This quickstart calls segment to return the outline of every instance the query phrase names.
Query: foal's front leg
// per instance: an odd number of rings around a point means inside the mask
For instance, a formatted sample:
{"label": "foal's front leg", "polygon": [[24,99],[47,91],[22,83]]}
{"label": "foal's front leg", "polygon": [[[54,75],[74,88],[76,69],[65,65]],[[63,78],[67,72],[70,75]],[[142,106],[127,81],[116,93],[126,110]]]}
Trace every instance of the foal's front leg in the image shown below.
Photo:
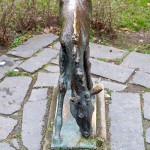
{"label": "foal's front leg", "polygon": [[53,140],[53,142],[57,144],[61,144],[62,140],[60,136],[60,133],[63,121],[62,115],[63,109],[63,105],[64,97],[66,93],[67,88],[66,75],[66,65],[67,61],[66,59],[66,55],[65,51],[61,48],[60,52],[59,61],[60,71],[60,75],[58,83],[58,98],[57,111],[55,123],[55,130]]}

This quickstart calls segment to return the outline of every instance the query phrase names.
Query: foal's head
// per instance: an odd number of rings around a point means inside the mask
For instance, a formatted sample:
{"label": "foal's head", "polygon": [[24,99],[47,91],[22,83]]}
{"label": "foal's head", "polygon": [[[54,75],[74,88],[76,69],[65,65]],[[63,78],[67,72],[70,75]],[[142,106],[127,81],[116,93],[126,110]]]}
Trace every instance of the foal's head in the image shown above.
{"label": "foal's head", "polygon": [[91,126],[92,119],[92,115],[94,111],[94,108],[92,104],[92,96],[96,94],[97,94],[102,91],[102,88],[98,86],[94,88],[90,91],[84,91],[79,95],[75,96],[77,97],[72,97],[70,103],[71,112],[77,123],[80,128],[80,130],[81,134],[85,137],[89,137],[91,135],[92,131],[92,124]]}
{"label": "foal's head", "polygon": [[80,130],[81,134],[85,137],[89,137],[92,131],[91,120],[92,120],[92,116],[94,109],[94,108],[91,101],[91,94],[88,92],[86,92],[80,96],[76,96],[76,98],[71,98],[71,112],[77,123],[80,128]]}

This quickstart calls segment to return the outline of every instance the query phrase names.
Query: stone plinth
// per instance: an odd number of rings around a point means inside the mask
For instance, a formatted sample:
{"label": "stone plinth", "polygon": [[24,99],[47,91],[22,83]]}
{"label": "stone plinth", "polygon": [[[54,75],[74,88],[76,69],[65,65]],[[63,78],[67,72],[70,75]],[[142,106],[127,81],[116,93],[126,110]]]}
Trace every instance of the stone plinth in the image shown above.
{"label": "stone plinth", "polygon": [[[66,148],[70,149],[74,149],[78,148],[82,149],[96,149],[96,141],[92,136],[87,139],[86,139],[82,137],[80,131],[79,133],[79,128],[77,124],[70,111],[70,102],[71,91],[69,90],[66,94],[64,101],[63,116],[63,125],[61,131],[61,136],[63,139],[63,143],[62,141],[61,145],[57,145],[52,142],[51,145],[51,149],[56,149],[61,148],[66,149]],[[93,97],[92,101],[94,108],[93,116],[92,121],[93,132],[92,135],[96,135],[96,98]]]}

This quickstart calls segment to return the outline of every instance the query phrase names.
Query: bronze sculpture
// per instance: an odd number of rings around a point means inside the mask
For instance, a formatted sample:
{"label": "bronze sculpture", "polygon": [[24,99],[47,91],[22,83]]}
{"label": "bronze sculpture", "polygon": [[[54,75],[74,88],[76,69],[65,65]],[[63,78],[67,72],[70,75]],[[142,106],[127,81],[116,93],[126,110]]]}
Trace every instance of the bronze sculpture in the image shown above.
{"label": "bronze sculpture", "polygon": [[58,83],[58,100],[57,113],[55,123],[55,130],[53,140],[56,143],[61,143],[61,139],[60,134],[61,129],[63,120],[62,119],[62,114],[64,97],[68,87],[70,87],[72,91],[70,102],[70,110],[78,125],[80,129],[81,134],[85,137],[89,137],[92,132],[91,122],[93,110],[93,106],[91,102],[91,96],[98,93],[102,90],[99,86],[93,89],[93,84],[91,78],[91,74],[90,70],[91,66],[89,59],[90,52],[89,45],[89,37],[90,25],[92,10],[92,0],[59,0],[61,20],[62,26],[62,30],[60,38],[61,47],[59,57],[60,75]]}

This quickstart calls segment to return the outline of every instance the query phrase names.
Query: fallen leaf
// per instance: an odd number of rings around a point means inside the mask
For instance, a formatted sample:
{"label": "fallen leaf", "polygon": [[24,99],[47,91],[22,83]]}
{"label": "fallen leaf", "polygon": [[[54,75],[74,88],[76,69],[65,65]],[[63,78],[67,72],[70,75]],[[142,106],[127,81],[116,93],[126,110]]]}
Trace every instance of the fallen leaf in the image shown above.
{"label": "fallen leaf", "polygon": [[54,27],[52,26],[51,25],[50,30],[54,30]]}
{"label": "fallen leaf", "polygon": [[37,20],[40,21],[42,20],[42,17],[38,17]]}
{"label": "fallen leaf", "polygon": [[145,42],[141,39],[140,41],[139,39],[139,43],[142,43]]}
{"label": "fallen leaf", "polygon": [[49,33],[50,31],[50,30],[47,26],[44,30],[44,33]]}
{"label": "fallen leaf", "polygon": [[144,37],[144,35],[142,34],[139,35],[142,37]]}
{"label": "fallen leaf", "polygon": [[96,41],[98,39],[95,37],[93,37],[93,40]]}
{"label": "fallen leaf", "polygon": [[147,6],[150,6],[150,3],[147,3]]}
{"label": "fallen leaf", "polygon": [[97,42],[101,43],[102,40],[101,39]]}
{"label": "fallen leaf", "polygon": [[100,32],[102,33],[106,30],[103,29],[101,29]]}
{"label": "fallen leaf", "polygon": [[137,23],[133,23],[133,25],[137,27],[139,25]]}
{"label": "fallen leaf", "polygon": [[50,46],[47,47],[52,48],[54,47],[50,45]]}
{"label": "fallen leaf", "polygon": [[128,28],[119,28],[123,31],[130,31],[130,29]]}

